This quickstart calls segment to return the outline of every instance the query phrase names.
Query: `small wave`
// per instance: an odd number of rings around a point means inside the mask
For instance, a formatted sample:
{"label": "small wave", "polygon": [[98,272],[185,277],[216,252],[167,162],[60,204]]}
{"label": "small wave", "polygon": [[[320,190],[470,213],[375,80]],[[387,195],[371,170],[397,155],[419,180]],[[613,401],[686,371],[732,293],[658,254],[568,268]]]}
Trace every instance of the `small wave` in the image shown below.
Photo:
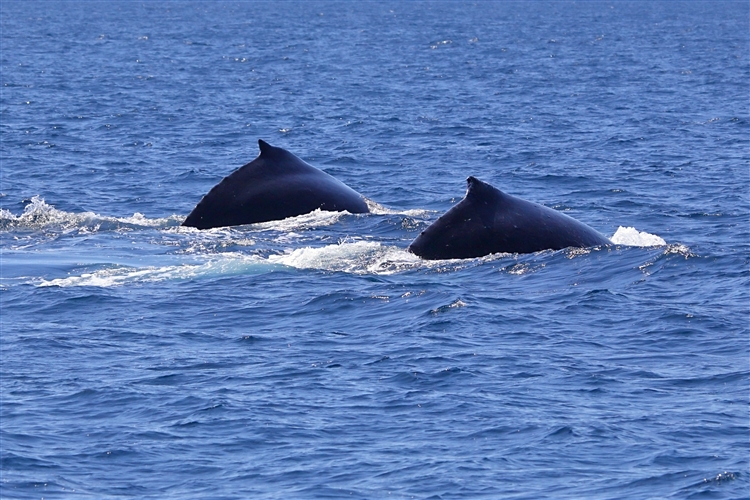
{"label": "small wave", "polygon": [[697,257],[687,246],[679,244],[673,244],[668,246],[663,255],[676,254],[681,255],[685,257],[686,259],[692,257]]}
{"label": "small wave", "polygon": [[662,246],[666,245],[666,241],[660,237],[646,232],[639,232],[635,227],[626,227],[620,226],[612,237],[610,238],[612,242],[618,245],[622,245],[642,247]]}
{"label": "small wave", "polygon": [[262,273],[271,271],[279,266],[285,266],[299,269],[315,269],[327,271],[340,271],[355,274],[371,274],[386,275],[424,266],[424,261],[400,248],[385,246],[376,242],[357,241],[344,242],[319,248],[300,248],[281,255],[271,255],[266,258],[256,255],[247,255],[235,252],[227,253],[203,263],[186,263],[174,265],[138,267],[115,264],[94,271],[48,280],[43,279],[34,283],[41,287],[64,287],[79,286],[110,287],[138,283],[148,283],[164,281],[197,279]]}
{"label": "small wave", "polygon": [[168,217],[151,219],[144,216],[143,214],[137,212],[129,217],[120,218],[96,216],[102,219],[115,221],[129,226],[146,227],[158,227],[179,226],[184,221],[185,216],[178,215],[174,214]]}
{"label": "small wave", "polygon": [[459,298],[448,304],[442,305],[434,309],[430,310],[430,314],[436,315],[447,312],[453,309],[464,307],[467,305],[461,298]]}
{"label": "small wave", "polygon": [[315,248],[308,247],[296,249],[281,255],[273,255],[268,258],[270,262],[300,269],[318,269],[328,271],[339,271],[357,274],[392,274],[405,270],[422,266],[424,262],[416,256],[400,248],[382,245],[378,242],[366,241],[344,241],[338,244]]}
{"label": "small wave", "polygon": [[206,229],[199,229],[191,227],[179,227],[181,231],[193,232],[197,234],[228,234],[233,231],[243,232],[248,230],[255,231],[273,231],[280,232],[293,239],[297,235],[296,231],[304,231],[310,229],[314,229],[335,224],[343,217],[352,214],[347,211],[328,211],[317,209],[308,213],[283,219],[237,226],[224,226]]}
{"label": "small wave", "polygon": [[[272,242],[278,245],[293,245],[303,238],[306,231],[336,224],[344,215],[352,215],[347,212],[333,212],[317,209],[309,213],[280,220],[237,226],[225,226],[203,229],[179,226],[169,230],[178,234],[189,234],[191,244],[183,253],[200,254],[206,252],[216,251],[231,246],[253,246],[260,242]],[[266,236],[259,234],[266,232]]]}
{"label": "small wave", "polygon": [[680,490],[684,498],[691,498],[698,495],[698,493],[702,493],[704,496],[712,490],[705,489],[706,487],[713,488],[711,487],[728,486],[726,483],[730,483],[742,479],[743,474],[740,471],[736,472],[725,470],[724,471],[713,474],[707,477],[704,476],[702,480],[696,482]]}
{"label": "small wave", "polygon": [[737,480],[739,473],[735,473],[730,471],[724,471],[719,473],[713,477],[703,479],[703,483],[718,483]]}
{"label": "small wave", "polygon": [[508,274],[520,276],[536,272],[545,268],[547,263],[535,264],[532,262],[519,262],[514,264],[506,266],[499,271],[501,272],[508,273]]}
{"label": "small wave", "polygon": [[150,219],[139,213],[135,213],[131,216],[122,218],[104,216],[91,212],[74,213],[60,210],[46,203],[44,199],[37,195],[33,197],[22,214],[17,216],[5,209],[0,209],[0,228],[5,230],[22,228],[37,229],[59,228],[63,230],[79,229],[91,232],[102,230],[143,227],[163,227],[178,226],[185,218],[176,214],[165,218]]}
{"label": "small wave", "polygon": [[430,213],[430,211],[422,209],[398,210],[391,209],[377,203],[377,202],[367,199],[365,199],[370,212],[376,215],[403,215],[413,217],[417,217],[424,216]]}
{"label": "small wave", "polygon": [[309,213],[280,220],[258,223],[254,224],[253,227],[262,230],[268,230],[284,232],[290,232],[332,225],[338,222],[344,215],[353,215],[347,211],[326,211],[317,209]]}
{"label": "small wave", "polygon": [[[149,218],[138,212],[128,217],[118,217],[106,216],[91,212],[66,212],[46,203],[44,199],[37,195],[31,199],[21,215],[16,215],[6,209],[0,209],[0,230],[23,229],[50,229],[58,228],[62,230],[79,229],[86,232],[96,232],[102,230],[110,230],[144,228],[175,228],[183,232],[199,231],[197,229],[180,227],[186,216],[176,214],[162,218]],[[290,233],[332,225],[337,223],[343,216],[353,215],[346,211],[335,212],[317,209],[309,213],[280,220],[253,224],[253,229],[264,231],[276,231]],[[371,212],[377,215],[391,215],[424,216],[430,211],[418,209],[399,211],[389,209],[370,200],[366,200]],[[201,229],[201,233],[222,232],[227,228]]]}
{"label": "small wave", "polygon": [[177,265],[139,268],[119,265],[80,275],[41,281],[36,285],[42,287],[65,287],[78,286],[109,287],[118,286],[133,283],[156,282],[170,280],[181,280],[221,276],[246,274],[250,271],[263,272],[267,270],[268,264],[261,258],[254,256],[247,256],[240,254],[228,254],[221,258],[200,264],[183,264]]}

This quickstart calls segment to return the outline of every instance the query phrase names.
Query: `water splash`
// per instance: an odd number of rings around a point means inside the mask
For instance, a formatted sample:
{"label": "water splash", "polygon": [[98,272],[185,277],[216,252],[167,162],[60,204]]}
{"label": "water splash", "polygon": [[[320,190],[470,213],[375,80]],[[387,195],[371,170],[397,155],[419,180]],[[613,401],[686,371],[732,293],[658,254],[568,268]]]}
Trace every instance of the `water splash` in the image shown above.
{"label": "water splash", "polygon": [[660,246],[666,245],[666,241],[660,237],[646,232],[639,232],[635,227],[626,227],[620,226],[612,237],[610,238],[612,242],[618,245],[623,245],[643,247]]}
{"label": "water splash", "polygon": [[22,214],[17,216],[5,209],[0,209],[0,230],[23,229],[59,229],[63,230],[80,229],[90,233],[102,230],[129,228],[153,228],[177,226],[182,223],[185,217],[174,215],[164,218],[157,218],[151,219],[137,212],[131,216],[122,218],[105,216],[92,212],[73,213],[60,210],[51,205],[46,203],[44,199],[37,195],[32,198]]}

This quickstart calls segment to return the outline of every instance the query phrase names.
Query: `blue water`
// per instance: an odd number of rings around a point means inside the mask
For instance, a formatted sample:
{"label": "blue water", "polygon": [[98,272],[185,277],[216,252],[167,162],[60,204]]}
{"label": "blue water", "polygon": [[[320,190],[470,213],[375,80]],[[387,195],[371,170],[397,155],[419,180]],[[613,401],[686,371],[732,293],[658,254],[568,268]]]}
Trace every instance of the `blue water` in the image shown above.
{"label": "blue water", "polygon": [[[2,36],[0,235],[1,255],[0,497],[4,498],[598,498],[748,498],[750,494],[750,6],[747,2],[225,2],[12,2],[0,3]],[[463,261],[424,262],[403,250],[422,229],[462,198],[470,174],[514,195],[564,211],[618,242],[611,248],[491,256]],[[257,138],[289,150],[371,199],[372,214],[314,213],[283,221],[206,231],[180,227],[181,221],[213,184],[257,155]]]}

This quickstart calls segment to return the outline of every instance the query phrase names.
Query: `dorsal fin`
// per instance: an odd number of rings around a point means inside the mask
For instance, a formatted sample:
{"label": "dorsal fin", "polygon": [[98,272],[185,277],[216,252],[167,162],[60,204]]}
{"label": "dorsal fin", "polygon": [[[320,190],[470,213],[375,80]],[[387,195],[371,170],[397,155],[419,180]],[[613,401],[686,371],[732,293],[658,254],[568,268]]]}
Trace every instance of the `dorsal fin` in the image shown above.
{"label": "dorsal fin", "polygon": [[272,155],[277,148],[273,146],[272,146],[263,140],[259,138],[258,143],[261,157],[265,156],[267,157]]}
{"label": "dorsal fin", "polygon": [[467,193],[479,193],[488,190],[493,190],[494,188],[490,185],[480,180],[473,176],[470,176],[466,179],[467,183]]}
{"label": "dorsal fin", "polygon": [[501,198],[505,196],[503,192],[491,185],[472,176],[467,178],[467,189],[466,198],[479,199],[486,201],[492,199]]}

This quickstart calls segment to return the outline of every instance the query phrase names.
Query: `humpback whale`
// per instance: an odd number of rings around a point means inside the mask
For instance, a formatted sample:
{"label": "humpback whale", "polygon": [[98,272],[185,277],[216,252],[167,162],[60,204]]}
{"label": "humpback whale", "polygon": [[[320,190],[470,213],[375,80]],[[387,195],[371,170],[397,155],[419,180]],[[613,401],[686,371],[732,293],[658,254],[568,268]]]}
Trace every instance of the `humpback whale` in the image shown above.
{"label": "humpback whale", "polygon": [[611,245],[611,241],[590,227],[556,210],[506,194],[491,185],[473,177],[467,177],[468,188],[464,199],[440,217],[414,240],[407,250],[427,260],[470,258],[479,257],[495,253],[531,253],[547,249],[554,250],[570,247],[587,247]]}
{"label": "humpback whale", "polygon": [[182,225],[202,229],[272,221],[305,214],[318,209],[326,211],[347,211],[351,213],[368,213],[369,209],[362,195],[328,174],[310,165],[285,149],[273,146],[259,139],[260,154],[257,158],[227,176],[207,193],[190,213]]}

